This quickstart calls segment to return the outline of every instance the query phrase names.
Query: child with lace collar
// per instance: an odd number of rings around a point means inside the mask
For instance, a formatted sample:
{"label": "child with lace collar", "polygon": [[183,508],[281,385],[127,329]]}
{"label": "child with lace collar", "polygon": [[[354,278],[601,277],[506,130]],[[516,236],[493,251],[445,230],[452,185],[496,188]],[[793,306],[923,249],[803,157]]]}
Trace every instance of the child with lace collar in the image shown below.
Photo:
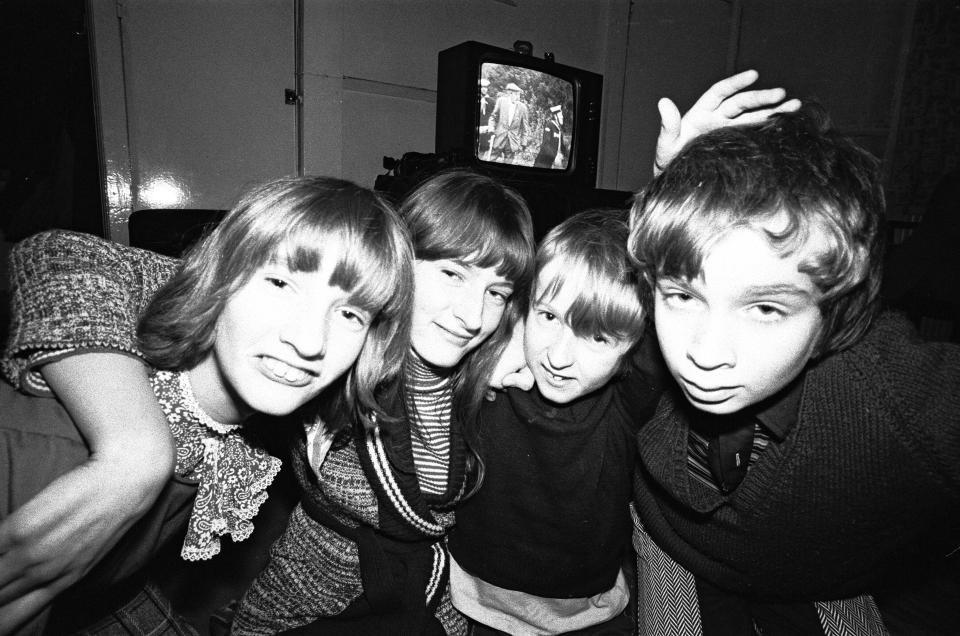
{"label": "child with lace collar", "polygon": [[[244,541],[281,462],[261,449],[245,425],[254,414],[297,417],[310,422],[331,408],[352,410],[370,418],[385,411],[374,396],[374,387],[397,372],[404,349],[412,284],[412,256],[408,236],[395,212],[374,193],[342,180],[304,177],[274,180],[251,191],[177,266],[174,260],[79,234],[53,231],[32,237],[13,249],[12,261],[15,284],[11,336],[2,365],[9,384],[0,384],[2,400],[0,471],[6,484],[0,514],[29,527],[35,506],[56,505],[57,490],[41,490],[71,470],[85,470],[89,462],[104,461],[101,451],[124,433],[83,428],[83,396],[71,395],[69,371],[80,357],[107,355],[103,350],[123,351],[147,363],[155,400],[166,417],[175,448],[174,479],[133,532],[83,581],[82,589],[108,596],[140,571],[160,544],[186,530],[181,553],[186,560],[208,559],[219,552],[221,536]],[[43,378],[53,375],[67,388],[61,402],[41,398],[53,395]],[[157,456],[158,468],[169,470],[164,457]],[[78,625],[66,622],[55,629],[75,629]],[[136,324],[139,317],[136,335],[122,325]],[[100,496],[123,497],[128,493],[107,493]]]}

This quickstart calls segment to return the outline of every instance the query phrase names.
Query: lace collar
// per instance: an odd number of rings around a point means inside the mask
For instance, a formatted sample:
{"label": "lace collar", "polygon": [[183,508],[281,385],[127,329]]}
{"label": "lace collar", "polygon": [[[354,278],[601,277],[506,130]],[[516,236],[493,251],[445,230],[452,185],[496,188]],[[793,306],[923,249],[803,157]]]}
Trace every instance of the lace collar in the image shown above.
{"label": "lace collar", "polygon": [[212,419],[200,407],[193,393],[186,372],[156,371],[151,378],[155,394],[166,416],[177,447],[176,476],[197,482],[198,488],[181,553],[182,558],[190,561],[208,559],[220,552],[220,537],[228,533],[235,542],[245,540],[253,531],[252,520],[267,497],[266,489],[279,471],[282,462],[250,444],[242,435],[242,426],[223,424]]}
{"label": "lace collar", "polygon": [[177,373],[178,380],[183,400],[183,404],[192,417],[215,432],[221,434],[226,434],[241,427],[239,424],[227,424],[216,421],[205,412],[199,404],[193,392],[188,373],[185,370]]}

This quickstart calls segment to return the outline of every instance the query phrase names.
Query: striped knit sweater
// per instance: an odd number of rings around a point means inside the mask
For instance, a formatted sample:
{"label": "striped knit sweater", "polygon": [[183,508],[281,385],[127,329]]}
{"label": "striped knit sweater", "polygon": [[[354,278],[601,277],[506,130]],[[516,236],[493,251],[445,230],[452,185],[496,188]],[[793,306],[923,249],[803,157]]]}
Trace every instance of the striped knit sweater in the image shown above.
{"label": "striped knit sweater", "polygon": [[408,401],[413,403],[408,409],[418,424],[411,437],[411,445],[421,491],[428,496],[442,496],[446,490],[451,446],[451,424],[453,379],[449,374],[439,375],[415,355],[411,355],[407,364],[407,381],[410,385]]}

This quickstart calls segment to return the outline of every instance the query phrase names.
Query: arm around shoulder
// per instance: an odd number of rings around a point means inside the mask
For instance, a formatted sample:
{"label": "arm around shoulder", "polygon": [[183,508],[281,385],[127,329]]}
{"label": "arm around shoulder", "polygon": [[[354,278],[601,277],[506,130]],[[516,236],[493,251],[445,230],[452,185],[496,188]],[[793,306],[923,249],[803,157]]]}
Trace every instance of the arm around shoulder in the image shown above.
{"label": "arm around shoulder", "polygon": [[[11,252],[10,267],[12,280],[10,333],[5,352],[4,373],[15,386],[22,388],[34,364],[30,361],[39,353],[66,349],[105,348],[137,354],[135,336],[138,317],[157,291],[172,275],[177,265],[177,260],[122,245],[90,235],[64,231],[50,231],[35,235],[17,244]],[[42,393],[43,383],[37,374],[30,374],[36,382]]]}
{"label": "arm around shoulder", "polygon": [[69,356],[42,368],[47,382],[66,408],[92,450],[88,461],[57,479],[0,524],[0,633],[25,621],[89,571],[151,506],[172,474],[175,457],[175,448],[164,416],[152,392],[145,364],[134,358],[120,354],[94,353]]}

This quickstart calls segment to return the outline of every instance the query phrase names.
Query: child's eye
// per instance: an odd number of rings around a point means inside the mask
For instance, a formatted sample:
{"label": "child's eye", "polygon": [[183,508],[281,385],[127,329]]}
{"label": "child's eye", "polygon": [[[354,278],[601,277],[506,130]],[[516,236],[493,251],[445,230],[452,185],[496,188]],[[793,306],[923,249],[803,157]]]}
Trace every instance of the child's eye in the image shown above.
{"label": "child's eye", "polygon": [[266,275],[265,280],[272,286],[279,289],[284,289],[290,286],[288,282],[280,278],[274,276]]}
{"label": "child's eye", "polygon": [[494,300],[500,304],[506,304],[511,296],[511,291],[500,289],[489,289],[488,292],[494,299]]}
{"label": "child's eye", "polygon": [[461,274],[454,270],[445,268],[441,269],[441,273],[447,278],[454,280],[461,280],[462,278]]}
{"label": "child's eye", "polygon": [[368,320],[367,313],[351,307],[344,307],[339,310],[341,316],[355,329],[361,329],[367,324]]}
{"label": "child's eye", "polygon": [[761,303],[753,306],[750,311],[764,320],[769,320],[778,319],[786,316],[786,312],[780,307],[770,304],[765,304]]}
{"label": "child's eye", "polygon": [[540,319],[545,322],[551,322],[556,320],[556,315],[548,311],[544,310],[540,310],[536,313]]}
{"label": "child's eye", "polygon": [[600,344],[607,344],[610,342],[607,337],[600,333],[597,333],[592,336],[594,342]]}
{"label": "child's eye", "polygon": [[686,305],[693,300],[693,296],[688,292],[680,290],[661,290],[660,294],[663,300],[668,306],[679,307]]}

